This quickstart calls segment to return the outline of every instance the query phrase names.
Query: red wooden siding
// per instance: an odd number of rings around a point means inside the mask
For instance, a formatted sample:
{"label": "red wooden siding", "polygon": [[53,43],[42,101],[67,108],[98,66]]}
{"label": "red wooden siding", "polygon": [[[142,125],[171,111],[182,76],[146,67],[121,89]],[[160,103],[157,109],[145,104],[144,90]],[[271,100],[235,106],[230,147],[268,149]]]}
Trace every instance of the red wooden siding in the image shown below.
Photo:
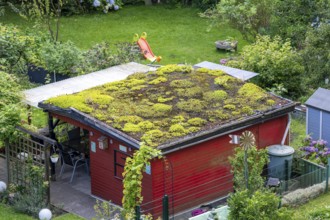
{"label": "red wooden siding", "polygon": [[[228,157],[232,155],[235,146],[229,143],[230,139],[228,135],[223,136],[189,147],[167,154],[165,160],[161,160],[155,159],[151,164],[151,175],[144,174],[142,192],[144,199],[141,208],[144,212],[153,214],[158,217],[161,213],[161,200],[164,194],[169,195],[170,207],[174,207],[171,214],[204,204],[224,196],[231,192],[233,186]],[[122,205],[122,195],[123,188],[121,179],[115,176],[115,169],[114,158],[115,150],[120,152],[119,146],[124,144],[114,139],[110,144],[110,139],[108,136],[109,148],[105,150],[99,149],[97,145],[97,139],[103,135],[99,132],[90,128],[71,119],[61,116],[53,115],[62,120],[93,132],[88,139],[96,143],[96,152],[90,152],[91,187],[92,194],[107,200],[110,200],[116,204]],[[238,135],[247,130],[251,131],[255,134],[257,146],[261,148],[271,145],[281,143],[287,123],[288,117],[283,115],[282,117],[264,122],[232,133]],[[127,147],[127,154],[132,155],[134,151]],[[117,162],[121,164],[125,161],[121,158],[118,158]],[[123,168],[117,167],[117,172],[122,172]]]}
{"label": "red wooden siding", "polygon": [[[233,190],[232,177],[228,160],[228,156],[233,154],[235,146],[229,143],[230,139],[228,135],[224,136],[171,153],[166,156],[165,167],[163,160],[156,160],[152,163],[153,177],[152,183],[153,185],[153,204],[154,208],[152,213],[156,216],[161,214],[161,198],[166,193],[170,198],[170,208],[174,202],[174,214],[187,209],[192,208],[211,201],[218,198],[225,196]],[[262,148],[274,144],[280,144],[287,124],[287,115],[280,118],[268,121],[264,123],[250,127],[234,133],[239,134],[246,130],[252,131],[255,135],[257,145]]]}

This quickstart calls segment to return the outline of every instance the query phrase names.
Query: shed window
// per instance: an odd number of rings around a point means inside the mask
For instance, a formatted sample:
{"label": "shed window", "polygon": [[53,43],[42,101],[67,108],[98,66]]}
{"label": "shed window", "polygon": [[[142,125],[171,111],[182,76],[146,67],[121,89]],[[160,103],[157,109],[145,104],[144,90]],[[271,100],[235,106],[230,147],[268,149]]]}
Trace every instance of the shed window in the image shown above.
{"label": "shed window", "polygon": [[114,150],[114,173],[115,177],[122,179],[123,179],[122,173],[124,172],[124,169],[126,158],[130,156],[130,155],[120,151],[116,150]]}

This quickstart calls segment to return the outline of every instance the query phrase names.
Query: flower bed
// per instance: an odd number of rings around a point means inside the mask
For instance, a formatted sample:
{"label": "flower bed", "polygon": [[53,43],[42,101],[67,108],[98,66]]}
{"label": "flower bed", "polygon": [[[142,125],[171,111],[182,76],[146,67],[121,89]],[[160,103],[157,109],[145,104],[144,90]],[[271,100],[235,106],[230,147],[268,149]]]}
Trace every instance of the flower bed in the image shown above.
{"label": "flower bed", "polygon": [[327,159],[330,154],[330,148],[327,146],[328,142],[324,140],[321,139],[316,141],[317,140],[313,140],[312,137],[308,136],[304,139],[304,146],[300,148],[304,153],[304,158],[315,163],[322,165],[326,165],[327,163]]}

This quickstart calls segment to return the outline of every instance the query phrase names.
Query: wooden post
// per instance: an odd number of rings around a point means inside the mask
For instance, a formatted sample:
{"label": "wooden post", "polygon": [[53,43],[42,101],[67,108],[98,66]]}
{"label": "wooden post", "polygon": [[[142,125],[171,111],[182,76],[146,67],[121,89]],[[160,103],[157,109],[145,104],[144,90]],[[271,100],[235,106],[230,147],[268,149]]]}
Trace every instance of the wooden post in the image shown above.
{"label": "wooden post", "polygon": [[163,207],[162,218],[162,220],[169,220],[169,207],[168,200],[168,196],[165,194],[163,197],[162,203]]}
{"label": "wooden post", "polygon": [[[49,168],[50,168],[49,163],[50,165],[50,148],[51,145],[49,143],[45,143],[44,146],[45,162],[45,181],[47,181],[48,182],[47,193],[47,204],[50,205],[50,181],[49,181],[50,177]],[[55,164],[53,163],[51,163],[51,164]]]}
{"label": "wooden post", "polygon": [[136,220],[140,220],[141,218],[141,213],[140,206],[136,206],[135,209],[135,218]]}
{"label": "wooden post", "polygon": [[[53,117],[48,111],[48,123],[49,131],[49,135],[51,139],[55,140],[54,125],[53,121]],[[55,167],[55,163],[51,163],[50,165],[51,169],[51,179],[52,181],[56,181],[56,174]],[[47,161],[51,159],[49,157],[45,159],[47,160]],[[49,149],[52,150],[54,149]]]}

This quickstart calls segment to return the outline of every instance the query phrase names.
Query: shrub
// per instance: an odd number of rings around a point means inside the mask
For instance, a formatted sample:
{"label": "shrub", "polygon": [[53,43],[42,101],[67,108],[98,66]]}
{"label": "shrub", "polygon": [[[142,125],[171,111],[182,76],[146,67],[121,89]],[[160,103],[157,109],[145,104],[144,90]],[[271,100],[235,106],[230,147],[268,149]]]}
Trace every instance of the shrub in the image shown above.
{"label": "shrub", "polygon": [[279,37],[275,37],[272,39],[268,36],[260,36],[256,38],[256,43],[243,48],[243,52],[238,60],[229,61],[227,65],[234,67],[259,73],[259,75],[254,79],[258,85],[265,89],[268,88],[273,88],[275,84],[282,84],[287,91],[283,94],[293,98],[298,97],[303,93],[302,76],[305,70],[304,69],[302,57],[297,51],[293,49],[289,40],[284,41]]}
{"label": "shrub", "polygon": [[229,210],[230,210],[229,215],[229,219],[234,220],[254,220],[257,216],[259,220],[260,219],[270,219],[277,220],[275,219],[287,220],[291,220],[291,213],[284,208],[278,209],[280,199],[272,192],[268,191],[257,190],[251,197],[247,189],[242,191],[239,191],[231,195],[228,200]]}
{"label": "shrub", "polygon": [[19,72],[26,64],[29,59],[34,59],[35,55],[32,50],[35,45],[35,40],[36,40],[34,36],[29,36],[14,26],[10,25],[6,25],[0,24],[0,70],[5,71],[11,73]]}
{"label": "shrub", "polygon": [[26,164],[26,171],[25,178],[28,184],[27,186],[22,186],[17,192],[14,198],[13,203],[14,208],[17,210],[37,217],[40,210],[43,208],[47,207],[46,192],[48,186],[48,182],[44,182],[43,177],[44,179],[44,172],[45,172],[44,168],[39,166],[33,165],[31,160],[28,160]]}
{"label": "shrub", "polygon": [[40,51],[40,55],[39,59],[43,67],[50,72],[54,72],[69,75],[77,75],[75,68],[76,65],[78,65],[82,58],[82,54],[80,50],[70,41],[64,42],[64,43],[49,41],[45,41],[41,46]]}

